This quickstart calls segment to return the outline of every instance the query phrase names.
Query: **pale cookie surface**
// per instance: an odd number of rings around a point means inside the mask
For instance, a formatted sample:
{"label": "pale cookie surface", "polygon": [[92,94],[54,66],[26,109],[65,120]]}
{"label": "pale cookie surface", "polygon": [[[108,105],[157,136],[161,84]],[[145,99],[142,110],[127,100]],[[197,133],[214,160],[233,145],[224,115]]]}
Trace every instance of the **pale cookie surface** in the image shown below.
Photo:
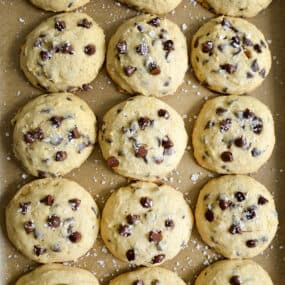
{"label": "pale cookie surface", "polygon": [[156,14],[164,14],[169,12],[177,7],[181,2],[181,0],[119,0],[119,1],[128,5],[135,8],[135,9],[144,11],[149,13]]}
{"label": "pale cookie surface", "polygon": [[251,17],[255,16],[264,9],[269,6],[269,4],[273,1],[271,0],[198,0],[198,2],[201,2],[203,6],[204,6],[209,9],[218,14],[241,17]]}
{"label": "pale cookie surface", "polygon": [[75,182],[66,179],[56,178],[58,179],[47,178],[33,181],[21,188],[7,206],[6,211],[6,221],[8,237],[18,250],[31,259],[38,262],[43,263],[61,262],[65,261],[74,260],[84,255],[93,245],[97,236],[99,228],[99,212],[96,203],[90,194],[83,188]]}
{"label": "pale cookie surface", "polygon": [[89,271],[74,267],[66,266],[58,264],[51,264],[47,265],[41,266],[20,278],[16,283],[16,285],[31,285],[40,284],[44,282],[45,285],[57,285],[61,284],[72,285],[99,285],[97,278],[91,273]]}
{"label": "pale cookie surface", "polygon": [[13,142],[14,152],[16,156],[22,163],[25,169],[32,175],[41,177],[56,176],[63,175],[78,167],[88,158],[92,151],[96,138],[96,117],[88,105],[78,97],[69,93],[54,93],[40,96],[27,103],[17,114],[13,120],[14,125]]}
{"label": "pale cookie surface", "polygon": [[99,27],[93,19],[87,15],[82,13],[65,13],[51,17],[42,23],[29,34],[21,50],[21,67],[30,82],[35,86],[49,92],[59,92],[66,91],[87,90],[91,88],[90,84],[96,77],[104,61],[105,53],[105,39],[103,30]]}
{"label": "pale cookie surface", "polygon": [[176,275],[176,274],[169,270],[162,268],[143,268],[134,271],[122,274],[112,280],[111,279],[110,285],[166,285],[170,284],[181,285],[185,285],[185,282]]}
{"label": "pale cookie surface", "polygon": [[169,20],[149,15],[142,15],[131,19],[122,24],[112,37],[108,46],[107,61],[107,69],[110,76],[121,88],[129,93],[134,94],[152,95],[158,97],[173,94],[181,83],[183,82],[185,73],[188,67],[187,45],[185,37],[178,26]]}
{"label": "pale cookie surface", "polygon": [[90,0],[30,0],[34,5],[42,9],[49,11],[57,12],[66,11],[71,11],[87,4]]}
{"label": "pale cookie surface", "polygon": [[165,261],[174,258],[183,247],[187,245],[193,225],[193,218],[191,210],[189,206],[183,198],[183,194],[166,185],[158,185],[153,183],[141,182],[137,182],[121,188],[112,194],[105,205],[102,216],[101,229],[101,235],[106,245],[113,254],[120,259],[137,265],[154,266],[160,265]]}
{"label": "pale cookie surface", "polygon": [[273,199],[269,191],[261,184],[249,176],[239,175],[227,175],[212,180],[206,184],[200,192],[195,212],[196,221],[198,230],[203,240],[211,247],[223,255],[228,258],[251,258],[261,253],[267,248],[274,237],[277,230],[278,222],[278,218]]}
{"label": "pale cookie surface", "polygon": [[222,16],[217,18],[212,19],[202,26],[195,34],[192,41],[191,62],[196,76],[200,82],[208,88],[217,92],[228,94],[234,94],[238,95],[250,92],[260,85],[268,74],[271,67],[271,54],[267,43],[263,35],[254,25],[243,19],[227,17]]}
{"label": "pale cookie surface", "polygon": [[253,261],[249,260],[239,260],[231,261],[221,261],[217,262],[203,270],[195,281],[195,285],[214,285],[218,284],[229,285],[240,285],[244,284],[249,285],[273,285],[273,283],[267,272],[259,265]]}
{"label": "pale cookie surface", "polygon": [[271,155],[275,142],[274,123],[272,115],[268,107],[255,98],[248,96],[221,96],[210,100],[205,103],[196,120],[192,136],[192,140],[194,149],[194,155],[199,164],[208,169],[219,173],[230,174],[245,174],[255,172],[268,160]]}
{"label": "pale cookie surface", "polygon": [[103,155],[107,162],[108,166],[121,175],[141,180],[152,181],[161,179],[171,171],[176,168],[184,153],[187,142],[187,135],[182,118],[173,108],[161,101],[152,97],[136,96],[115,106],[105,114],[99,134],[99,141]]}

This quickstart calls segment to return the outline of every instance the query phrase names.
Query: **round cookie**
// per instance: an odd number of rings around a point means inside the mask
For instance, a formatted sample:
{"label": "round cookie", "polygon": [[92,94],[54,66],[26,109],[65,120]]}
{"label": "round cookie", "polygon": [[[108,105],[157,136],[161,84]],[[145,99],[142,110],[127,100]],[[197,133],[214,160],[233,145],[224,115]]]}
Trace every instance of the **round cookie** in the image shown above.
{"label": "round cookie", "polygon": [[272,1],[273,0],[198,0],[203,6],[218,14],[233,16],[240,17],[253,17],[257,15],[257,14],[269,6]]}
{"label": "round cookie", "polygon": [[13,140],[13,144],[15,156],[21,161],[25,169],[32,175],[41,177],[58,176],[63,175],[78,167],[88,158],[92,151],[96,140],[96,117],[88,105],[78,97],[69,93],[55,93],[40,96],[27,103],[17,114],[13,120],[14,125]]}
{"label": "round cookie", "polygon": [[6,211],[6,223],[8,236],[10,240],[18,250],[31,259],[40,263],[45,263],[60,262],[74,260],[84,255],[93,245],[97,236],[99,228],[99,211],[95,202],[90,194],[83,188],[75,182],[66,179],[56,178],[58,179],[47,178],[33,181],[21,188],[7,206]]}
{"label": "round cookie", "polygon": [[195,123],[192,138],[195,158],[201,166],[215,172],[226,174],[245,174],[255,172],[268,160],[271,155],[275,143],[274,122],[270,111],[268,107],[255,98],[248,96],[239,96],[233,95],[231,96],[220,96],[206,102],[201,110]]}
{"label": "round cookie", "polygon": [[276,233],[278,224],[278,217],[273,199],[268,190],[261,184],[249,176],[239,175],[227,175],[209,181],[200,192],[195,212],[196,222],[198,230],[203,240],[210,246],[223,255],[228,258],[250,258],[259,254],[267,248],[274,237]]}
{"label": "round cookie", "polygon": [[152,181],[159,180],[171,171],[176,168],[184,153],[187,142],[187,135],[182,118],[173,108],[161,101],[152,97],[138,96],[129,99],[115,106],[105,114],[99,134],[99,141],[103,156],[107,161],[108,166],[121,175],[139,180]]}
{"label": "round cookie", "polygon": [[137,182],[121,188],[114,192],[107,201],[102,213],[101,230],[102,237],[106,245],[113,255],[122,260],[136,265],[155,266],[159,265],[166,261],[175,257],[178,253],[187,243],[190,237],[193,225],[193,218],[191,210],[189,206],[183,198],[183,194],[166,185],[159,185],[147,182]]}
{"label": "round cookie", "polygon": [[187,43],[184,35],[178,26],[169,20],[151,15],[143,15],[132,18],[121,25],[112,37],[108,46],[107,59],[107,69],[110,76],[121,88],[129,93],[134,94],[151,95],[159,97],[173,94],[184,79],[188,66]]}
{"label": "round cookie", "polygon": [[135,9],[143,11],[148,13],[155,14],[164,14],[169,12],[177,7],[181,2],[181,0],[119,0],[119,1],[128,5],[135,8]]}
{"label": "round cookie", "polygon": [[243,284],[252,285],[260,285],[258,284],[267,285],[273,285],[273,283],[267,272],[258,264],[251,260],[223,260],[215,263],[209,266],[201,272],[195,282],[195,285],[213,285],[220,284],[239,285]]}
{"label": "round cookie", "polygon": [[194,72],[199,81],[208,88],[221,93],[238,95],[251,92],[260,85],[268,74],[271,68],[271,54],[269,48],[263,35],[254,25],[243,19],[227,17],[222,16],[210,20],[199,29],[194,36],[192,42],[191,61]]}
{"label": "round cookie", "polygon": [[82,13],[65,13],[51,17],[42,23],[28,35],[26,41],[21,50],[21,67],[29,81],[35,86],[49,92],[75,91],[80,90],[87,90],[91,88],[90,82],[94,80],[98,73],[104,61],[105,53],[105,39],[103,30],[99,27],[93,19],[87,15]]}
{"label": "round cookie", "polygon": [[73,285],[77,284],[92,285],[99,285],[97,278],[93,274],[86,270],[79,268],[61,265],[62,264],[50,264],[48,265],[44,265],[39,267],[34,270],[23,276],[17,281],[15,285],[29,285],[40,284],[44,281],[44,285],[66,284]]}
{"label": "round cookie", "polygon": [[160,285],[172,284],[179,285],[186,285],[184,281],[177,276],[176,274],[169,270],[162,268],[156,267],[158,268],[143,268],[133,271],[122,274],[112,280],[111,281],[109,285],[141,285],[145,284]]}
{"label": "round cookie", "polygon": [[29,0],[31,1],[31,3],[40,8],[49,11],[57,12],[66,11],[71,11],[83,6],[89,2],[91,1],[89,0]]}

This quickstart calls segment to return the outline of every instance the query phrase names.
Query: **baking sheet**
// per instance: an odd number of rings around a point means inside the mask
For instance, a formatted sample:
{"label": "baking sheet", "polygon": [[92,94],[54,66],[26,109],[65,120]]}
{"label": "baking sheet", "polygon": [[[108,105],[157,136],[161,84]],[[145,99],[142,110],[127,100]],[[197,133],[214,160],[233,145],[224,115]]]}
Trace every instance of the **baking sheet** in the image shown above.
{"label": "baking sheet", "polygon": [[[3,284],[12,284],[24,273],[34,268],[36,264],[30,261],[15,250],[6,238],[4,218],[4,209],[8,202],[19,188],[33,178],[24,173],[12,153],[12,130],[10,121],[19,107],[26,103],[32,98],[43,93],[30,85],[19,68],[19,49],[27,34],[42,21],[53,14],[35,8],[26,0],[0,0],[0,111],[1,115],[0,174],[0,279]],[[280,227],[277,236],[269,249],[255,259],[268,271],[276,285],[285,283],[285,225],[285,209],[284,205],[285,195],[282,189],[285,185],[285,117],[283,113],[285,69],[285,35],[282,30],[285,26],[284,14],[285,10],[285,2],[281,0],[273,0],[273,4],[266,10],[250,21],[257,25],[264,33],[271,47],[273,58],[273,66],[270,74],[261,87],[251,94],[257,97],[271,108],[276,124],[277,143],[272,158],[254,177],[259,181],[265,184],[274,195],[280,219]],[[94,154],[80,168],[65,177],[75,180],[82,185],[93,195],[101,210],[111,190],[128,183],[126,179],[115,174],[106,168],[97,144]],[[195,229],[187,248],[171,261],[164,263],[162,266],[177,272],[188,284],[193,284],[196,275],[208,264],[220,257],[210,250],[201,240]],[[187,73],[184,83],[174,96],[169,96],[162,99],[176,109],[183,116],[190,137],[194,119],[205,100],[215,95],[199,85],[190,69]],[[196,165],[194,161],[189,138],[189,146],[177,170],[169,176],[168,183],[172,185],[184,193],[193,211],[200,188],[214,175]],[[99,237],[94,247],[88,254],[77,261],[69,263],[89,270],[98,277],[102,285],[107,284],[112,277],[130,269],[128,265],[111,256]],[[93,90],[77,94],[88,102],[100,120],[105,112],[112,106],[126,99],[127,95],[120,94],[107,75],[104,67],[93,84]],[[93,0],[90,4],[79,10],[90,14],[104,29],[108,40],[117,27],[125,20],[137,13],[111,0]],[[182,27],[189,44],[193,34],[201,24],[214,15],[204,9],[193,0],[184,0],[180,6],[173,12],[166,16]]]}

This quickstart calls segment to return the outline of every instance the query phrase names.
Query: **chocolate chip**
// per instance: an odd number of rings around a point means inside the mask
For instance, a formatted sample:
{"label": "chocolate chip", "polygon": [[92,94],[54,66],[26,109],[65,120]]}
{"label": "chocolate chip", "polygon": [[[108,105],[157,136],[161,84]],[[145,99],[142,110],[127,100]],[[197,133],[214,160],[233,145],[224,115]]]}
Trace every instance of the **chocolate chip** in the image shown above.
{"label": "chocolate chip", "polygon": [[161,143],[164,149],[169,149],[173,147],[174,145],[174,144],[171,139],[167,136],[166,137],[162,139]]}
{"label": "chocolate chip", "polygon": [[263,68],[259,73],[259,75],[263,78],[265,78],[266,74],[266,70]]}
{"label": "chocolate chip", "polygon": [[253,46],[253,45],[252,41],[248,38],[244,36],[243,40],[243,44],[246,46]]}
{"label": "chocolate chip", "polygon": [[159,27],[160,25],[160,18],[158,17],[156,17],[147,22],[148,24],[154,26],[155,27]]}
{"label": "chocolate chip", "polygon": [[218,115],[222,115],[228,111],[227,109],[220,107],[219,106],[216,110],[216,114]]}
{"label": "chocolate chip", "polygon": [[47,61],[47,60],[51,59],[52,55],[47,51],[41,51],[40,54],[40,56],[43,61]]}
{"label": "chocolate chip", "polygon": [[132,285],[144,285],[144,284],[143,280],[137,280],[133,282]]}
{"label": "chocolate chip", "polygon": [[34,245],[34,249],[33,249],[36,256],[39,256],[45,253],[46,252],[46,248],[38,245]]}
{"label": "chocolate chip", "polygon": [[226,27],[231,28],[232,26],[231,22],[225,18],[224,17],[221,23],[222,26]]}
{"label": "chocolate chip", "polygon": [[262,50],[260,45],[259,44],[255,44],[254,46],[254,50],[258,53],[262,53]]}
{"label": "chocolate chip", "polygon": [[251,152],[251,155],[254,157],[256,157],[262,154],[262,151],[256,148],[253,148]]}
{"label": "chocolate chip", "polygon": [[204,129],[208,129],[212,128],[215,124],[216,123],[212,121],[208,121],[207,124],[206,124]]}
{"label": "chocolate chip", "polygon": [[243,113],[243,117],[247,119],[251,119],[255,117],[255,114],[251,111],[248,109],[246,109]]}
{"label": "chocolate chip", "polygon": [[85,18],[81,20],[80,20],[77,25],[77,26],[89,29],[92,25],[92,22],[91,21],[87,21],[89,20]]}
{"label": "chocolate chip", "polygon": [[145,208],[151,208],[153,204],[153,200],[151,198],[147,197],[142,197],[140,200],[141,205]]}
{"label": "chocolate chip", "polygon": [[209,208],[205,213],[205,217],[207,221],[211,222],[214,221],[214,215],[213,210],[212,212]]}
{"label": "chocolate chip", "polygon": [[69,235],[69,239],[72,243],[76,243],[80,241],[82,236],[81,235],[77,230],[76,232],[74,232]]}
{"label": "chocolate chip", "polygon": [[32,221],[28,221],[24,223],[24,228],[27,234],[28,234],[34,231],[35,229],[35,225]]}
{"label": "chocolate chip", "polygon": [[42,39],[41,38],[37,38],[34,43],[33,46],[36,47],[41,47],[42,45]]}
{"label": "chocolate chip", "polygon": [[255,213],[256,208],[255,206],[252,206],[248,207],[244,212],[244,216],[248,219],[246,220],[251,220],[255,218],[256,216],[256,211]]}
{"label": "chocolate chip", "polygon": [[44,135],[42,129],[40,128],[36,128],[36,129],[28,131],[28,132],[24,134],[24,141],[29,144],[35,142],[37,140],[41,141],[42,140],[44,139]]}
{"label": "chocolate chip", "polygon": [[219,126],[220,124],[220,132],[222,132],[222,133],[226,132],[230,129],[232,122],[233,121],[229,118],[226,119],[221,121],[220,120]]}
{"label": "chocolate chip", "polygon": [[242,234],[242,230],[241,230],[240,226],[236,225],[232,224],[234,225],[231,225],[230,229],[229,227],[229,231],[232,235],[241,234]]}
{"label": "chocolate chip", "polygon": [[169,52],[173,50],[174,50],[174,42],[172,40],[168,40],[163,43],[163,48],[164,50]]}
{"label": "chocolate chip", "polygon": [[154,279],[151,283],[151,285],[161,285],[161,283],[157,278],[155,281]]}
{"label": "chocolate chip", "polygon": [[145,130],[145,128],[151,126],[153,123],[154,122],[147,117],[140,117],[138,120],[138,124],[141,130]]}
{"label": "chocolate chip", "polygon": [[242,148],[247,145],[247,143],[246,138],[242,137],[238,137],[240,138],[236,138],[234,142],[235,146]]}
{"label": "chocolate chip", "polygon": [[253,78],[253,74],[249,72],[248,73],[247,71],[246,76],[248,79]]}
{"label": "chocolate chip", "polygon": [[119,161],[116,157],[112,156],[108,158],[107,162],[108,166],[114,168],[114,167],[118,167],[119,165]]}
{"label": "chocolate chip", "polygon": [[237,70],[237,66],[236,65],[228,64],[222,64],[224,65],[220,65],[221,69],[226,71],[227,73],[232,74]]}
{"label": "chocolate chip", "polygon": [[246,198],[246,194],[242,192],[238,191],[240,192],[235,192],[234,195],[237,201],[240,202],[244,201]]}
{"label": "chocolate chip", "polygon": [[235,275],[231,277],[229,281],[231,285],[241,285],[241,282],[239,276]]}
{"label": "chocolate chip", "polygon": [[95,54],[96,50],[96,49],[95,45],[91,44],[90,44],[84,47],[84,49],[85,54],[86,54],[90,56],[94,54]]}
{"label": "chocolate chip", "polygon": [[149,49],[147,45],[144,43],[141,44],[136,47],[136,52],[141,55],[144,56],[145,56],[149,53]]}
{"label": "chocolate chip", "polygon": [[163,239],[162,232],[160,231],[150,231],[149,234],[149,242],[153,242],[158,243]]}
{"label": "chocolate chip", "polygon": [[20,202],[19,205],[19,209],[21,213],[22,214],[24,215],[30,210],[31,206],[31,202]]}
{"label": "chocolate chip", "polygon": [[119,234],[124,237],[127,237],[131,235],[131,228],[127,225],[120,224],[118,230]]}
{"label": "chocolate chip", "polygon": [[256,117],[252,120],[251,125],[252,131],[256,134],[260,134],[262,132],[263,128],[263,122],[261,118],[257,117]]}
{"label": "chocolate chip", "polygon": [[134,261],[136,257],[135,252],[135,250],[134,249],[130,249],[126,252],[126,256],[129,262],[130,261]]}
{"label": "chocolate chip", "polygon": [[54,26],[56,30],[57,29],[59,31],[63,31],[66,27],[66,25],[64,21],[56,21]]}
{"label": "chocolate chip", "polygon": [[70,43],[66,42],[66,43],[61,44],[63,45],[57,46],[55,48],[55,52],[60,52],[64,54],[72,54],[70,55],[74,54],[74,52],[73,48]]}
{"label": "chocolate chip", "polygon": [[148,151],[144,145],[141,145],[135,148],[135,156],[139,158],[145,158],[147,155]]}
{"label": "chocolate chip", "polygon": [[209,53],[213,50],[214,46],[213,42],[212,41],[208,41],[202,44],[202,52],[205,53]]}
{"label": "chocolate chip", "polygon": [[219,207],[223,210],[224,210],[228,208],[232,205],[232,201],[229,200],[225,200],[223,199],[219,201]]}
{"label": "chocolate chip", "polygon": [[233,161],[233,156],[231,152],[230,151],[226,151],[221,154],[221,159],[225,162],[229,162]]}
{"label": "chocolate chip", "polygon": [[231,45],[235,48],[239,47],[240,45],[240,38],[237,36],[233,36],[235,37],[232,37],[231,41]]}
{"label": "chocolate chip", "polygon": [[72,210],[75,211],[77,210],[81,203],[81,200],[76,198],[72,199],[69,199],[68,201],[70,205]]}
{"label": "chocolate chip", "polygon": [[175,226],[175,224],[173,220],[168,218],[168,219],[165,220],[165,227],[167,228],[171,228],[172,230]]}
{"label": "chocolate chip", "polygon": [[247,240],[246,242],[246,246],[250,248],[252,248],[256,247],[258,240],[257,239],[253,239],[251,240]]}
{"label": "chocolate chip", "polygon": [[54,202],[54,197],[52,195],[49,195],[45,196],[42,200],[41,198],[40,202],[43,203],[48,206],[52,206]]}
{"label": "chocolate chip", "polygon": [[269,202],[268,201],[264,196],[263,198],[263,196],[259,196],[258,201],[258,205],[263,205]]}
{"label": "chocolate chip", "polygon": [[60,225],[61,221],[59,217],[55,215],[51,215],[53,216],[48,217],[47,222],[48,226],[52,228],[58,228]]}
{"label": "chocolate chip", "polygon": [[64,117],[58,116],[54,116],[50,118],[50,120],[53,126],[57,127],[56,128],[60,127],[61,124],[64,119]]}
{"label": "chocolate chip", "polygon": [[72,139],[77,139],[81,137],[81,136],[77,127],[75,127],[70,131],[69,138]]}
{"label": "chocolate chip", "polygon": [[155,264],[162,262],[165,258],[165,254],[161,254],[154,256],[152,260],[152,263]]}
{"label": "chocolate chip", "polygon": [[138,215],[133,214],[129,214],[129,216],[128,214],[126,218],[128,223],[128,224],[133,225],[139,223],[140,219],[140,216]]}
{"label": "chocolate chip", "polygon": [[128,76],[130,77],[131,76],[136,72],[137,68],[132,66],[127,66],[125,67],[124,68],[124,73]]}
{"label": "chocolate chip", "polygon": [[159,75],[161,73],[161,69],[160,69],[159,65],[158,65],[154,62],[153,62],[149,64],[148,67],[149,73],[153,75]]}
{"label": "chocolate chip", "polygon": [[116,47],[119,54],[126,54],[127,52],[127,42],[125,41],[121,41],[117,43]]}
{"label": "chocolate chip", "polygon": [[259,67],[257,59],[256,59],[252,62],[251,67],[251,69],[253,72],[257,72],[259,69]]}
{"label": "chocolate chip", "polygon": [[64,161],[67,157],[67,152],[63,151],[60,151],[56,152],[54,159],[55,157],[55,161],[59,162],[60,161]]}
{"label": "chocolate chip", "polygon": [[161,117],[166,118],[164,119],[169,119],[170,115],[168,111],[164,109],[160,109],[159,111],[158,109],[158,116]]}

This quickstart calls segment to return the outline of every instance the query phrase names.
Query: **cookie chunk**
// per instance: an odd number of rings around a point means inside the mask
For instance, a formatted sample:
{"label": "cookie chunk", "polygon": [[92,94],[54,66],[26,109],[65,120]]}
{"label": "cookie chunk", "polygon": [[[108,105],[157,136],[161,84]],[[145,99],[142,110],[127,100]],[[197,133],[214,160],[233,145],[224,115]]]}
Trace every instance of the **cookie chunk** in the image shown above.
{"label": "cookie chunk", "polygon": [[169,12],[177,7],[181,2],[181,0],[118,0],[121,2],[133,7],[138,10],[143,11],[154,14],[164,14]]}
{"label": "cookie chunk", "polygon": [[250,92],[260,85],[268,74],[271,67],[271,54],[267,43],[262,33],[252,24],[243,19],[227,17],[222,16],[217,18],[212,19],[202,26],[194,36],[192,42],[191,60],[194,71],[199,81],[208,88],[221,93],[238,95]]}
{"label": "cookie chunk", "polygon": [[42,9],[49,11],[57,12],[66,11],[71,11],[87,4],[90,0],[44,0],[30,0],[34,5]]}
{"label": "cookie chunk", "polygon": [[214,285],[219,284],[240,285],[244,284],[251,285],[260,285],[258,284],[267,285],[273,285],[273,283],[267,272],[259,265],[253,261],[249,260],[223,260],[215,263],[209,266],[201,272],[195,282],[195,285]]}
{"label": "cookie chunk", "polygon": [[66,266],[59,264],[51,264],[47,265],[41,266],[30,272],[19,279],[16,283],[16,285],[29,285],[40,284],[44,281],[44,285],[67,284],[78,284],[95,285],[99,285],[97,278],[91,273],[89,271],[74,267]]}
{"label": "cookie chunk", "polygon": [[213,179],[204,186],[199,195],[195,213],[196,221],[198,230],[203,240],[210,246],[223,255],[228,258],[250,258],[259,254],[267,248],[274,237],[277,230],[278,222],[278,218],[273,199],[268,190],[261,184],[249,176],[239,175],[227,175],[216,179]]}
{"label": "cookie chunk", "polygon": [[67,91],[71,92],[79,90],[87,90],[91,87],[90,82],[94,80],[98,73],[104,61],[105,53],[105,40],[103,31],[92,18],[85,14],[81,13],[64,13],[52,17],[42,23],[28,35],[26,41],[21,50],[21,67],[28,79],[34,86],[42,89],[48,92],[58,92]]}
{"label": "cookie chunk", "polygon": [[169,270],[162,268],[142,268],[134,271],[122,274],[112,280],[111,279],[110,285],[142,285],[146,284],[157,285],[169,284],[182,285],[186,285],[184,281],[177,276],[176,274]]}
{"label": "cookie chunk", "polygon": [[169,20],[149,15],[142,15],[132,18],[121,25],[111,39],[108,47],[107,60],[107,69],[110,76],[121,88],[129,93],[134,94],[152,95],[158,97],[173,94],[183,81],[185,73],[188,67],[187,45],[185,37],[178,26]]}
{"label": "cookie chunk", "polygon": [[176,168],[184,153],[187,142],[187,135],[182,118],[173,108],[161,101],[152,97],[137,96],[115,106],[105,114],[99,134],[99,141],[103,155],[107,162],[108,166],[121,175],[132,178],[148,181],[159,180],[171,171]]}
{"label": "cookie chunk", "polygon": [[119,189],[111,195],[104,208],[102,216],[101,229],[101,235],[106,245],[113,255],[122,260],[136,265],[155,266],[162,264],[165,261],[174,258],[178,253],[187,243],[190,237],[193,224],[193,219],[191,209],[183,198],[183,194],[166,185],[159,185],[147,182],[138,182]]}
{"label": "cookie chunk", "polygon": [[220,14],[232,16],[243,17],[253,17],[255,16],[264,9],[268,7],[272,0],[198,0],[202,5],[215,13]]}
{"label": "cookie chunk", "polygon": [[274,126],[272,115],[268,107],[253,97],[231,95],[233,96],[221,96],[208,101],[204,105],[196,121],[193,132],[192,139],[194,150],[194,155],[196,159],[201,166],[213,171],[226,174],[245,174],[255,172],[268,160],[271,155],[275,143]]}
{"label": "cookie chunk", "polygon": [[15,156],[21,161],[26,171],[35,176],[43,177],[63,175],[78,167],[88,158],[92,151],[96,138],[96,117],[88,105],[78,97],[69,93],[55,93],[40,96],[34,99],[27,104],[18,112],[13,121],[14,125],[13,142]]}
{"label": "cookie chunk", "polygon": [[99,211],[95,202],[90,194],[83,188],[75,182],[66,179],[56,178],[58,179],[47,178],[33,181],[21,188],[7,206],[6,211],[6,222],[8,237],[17,249],[32,260],[42,263],[62,262],[77,259],[86,253],[93,245],[97,236],[99,228]]}

